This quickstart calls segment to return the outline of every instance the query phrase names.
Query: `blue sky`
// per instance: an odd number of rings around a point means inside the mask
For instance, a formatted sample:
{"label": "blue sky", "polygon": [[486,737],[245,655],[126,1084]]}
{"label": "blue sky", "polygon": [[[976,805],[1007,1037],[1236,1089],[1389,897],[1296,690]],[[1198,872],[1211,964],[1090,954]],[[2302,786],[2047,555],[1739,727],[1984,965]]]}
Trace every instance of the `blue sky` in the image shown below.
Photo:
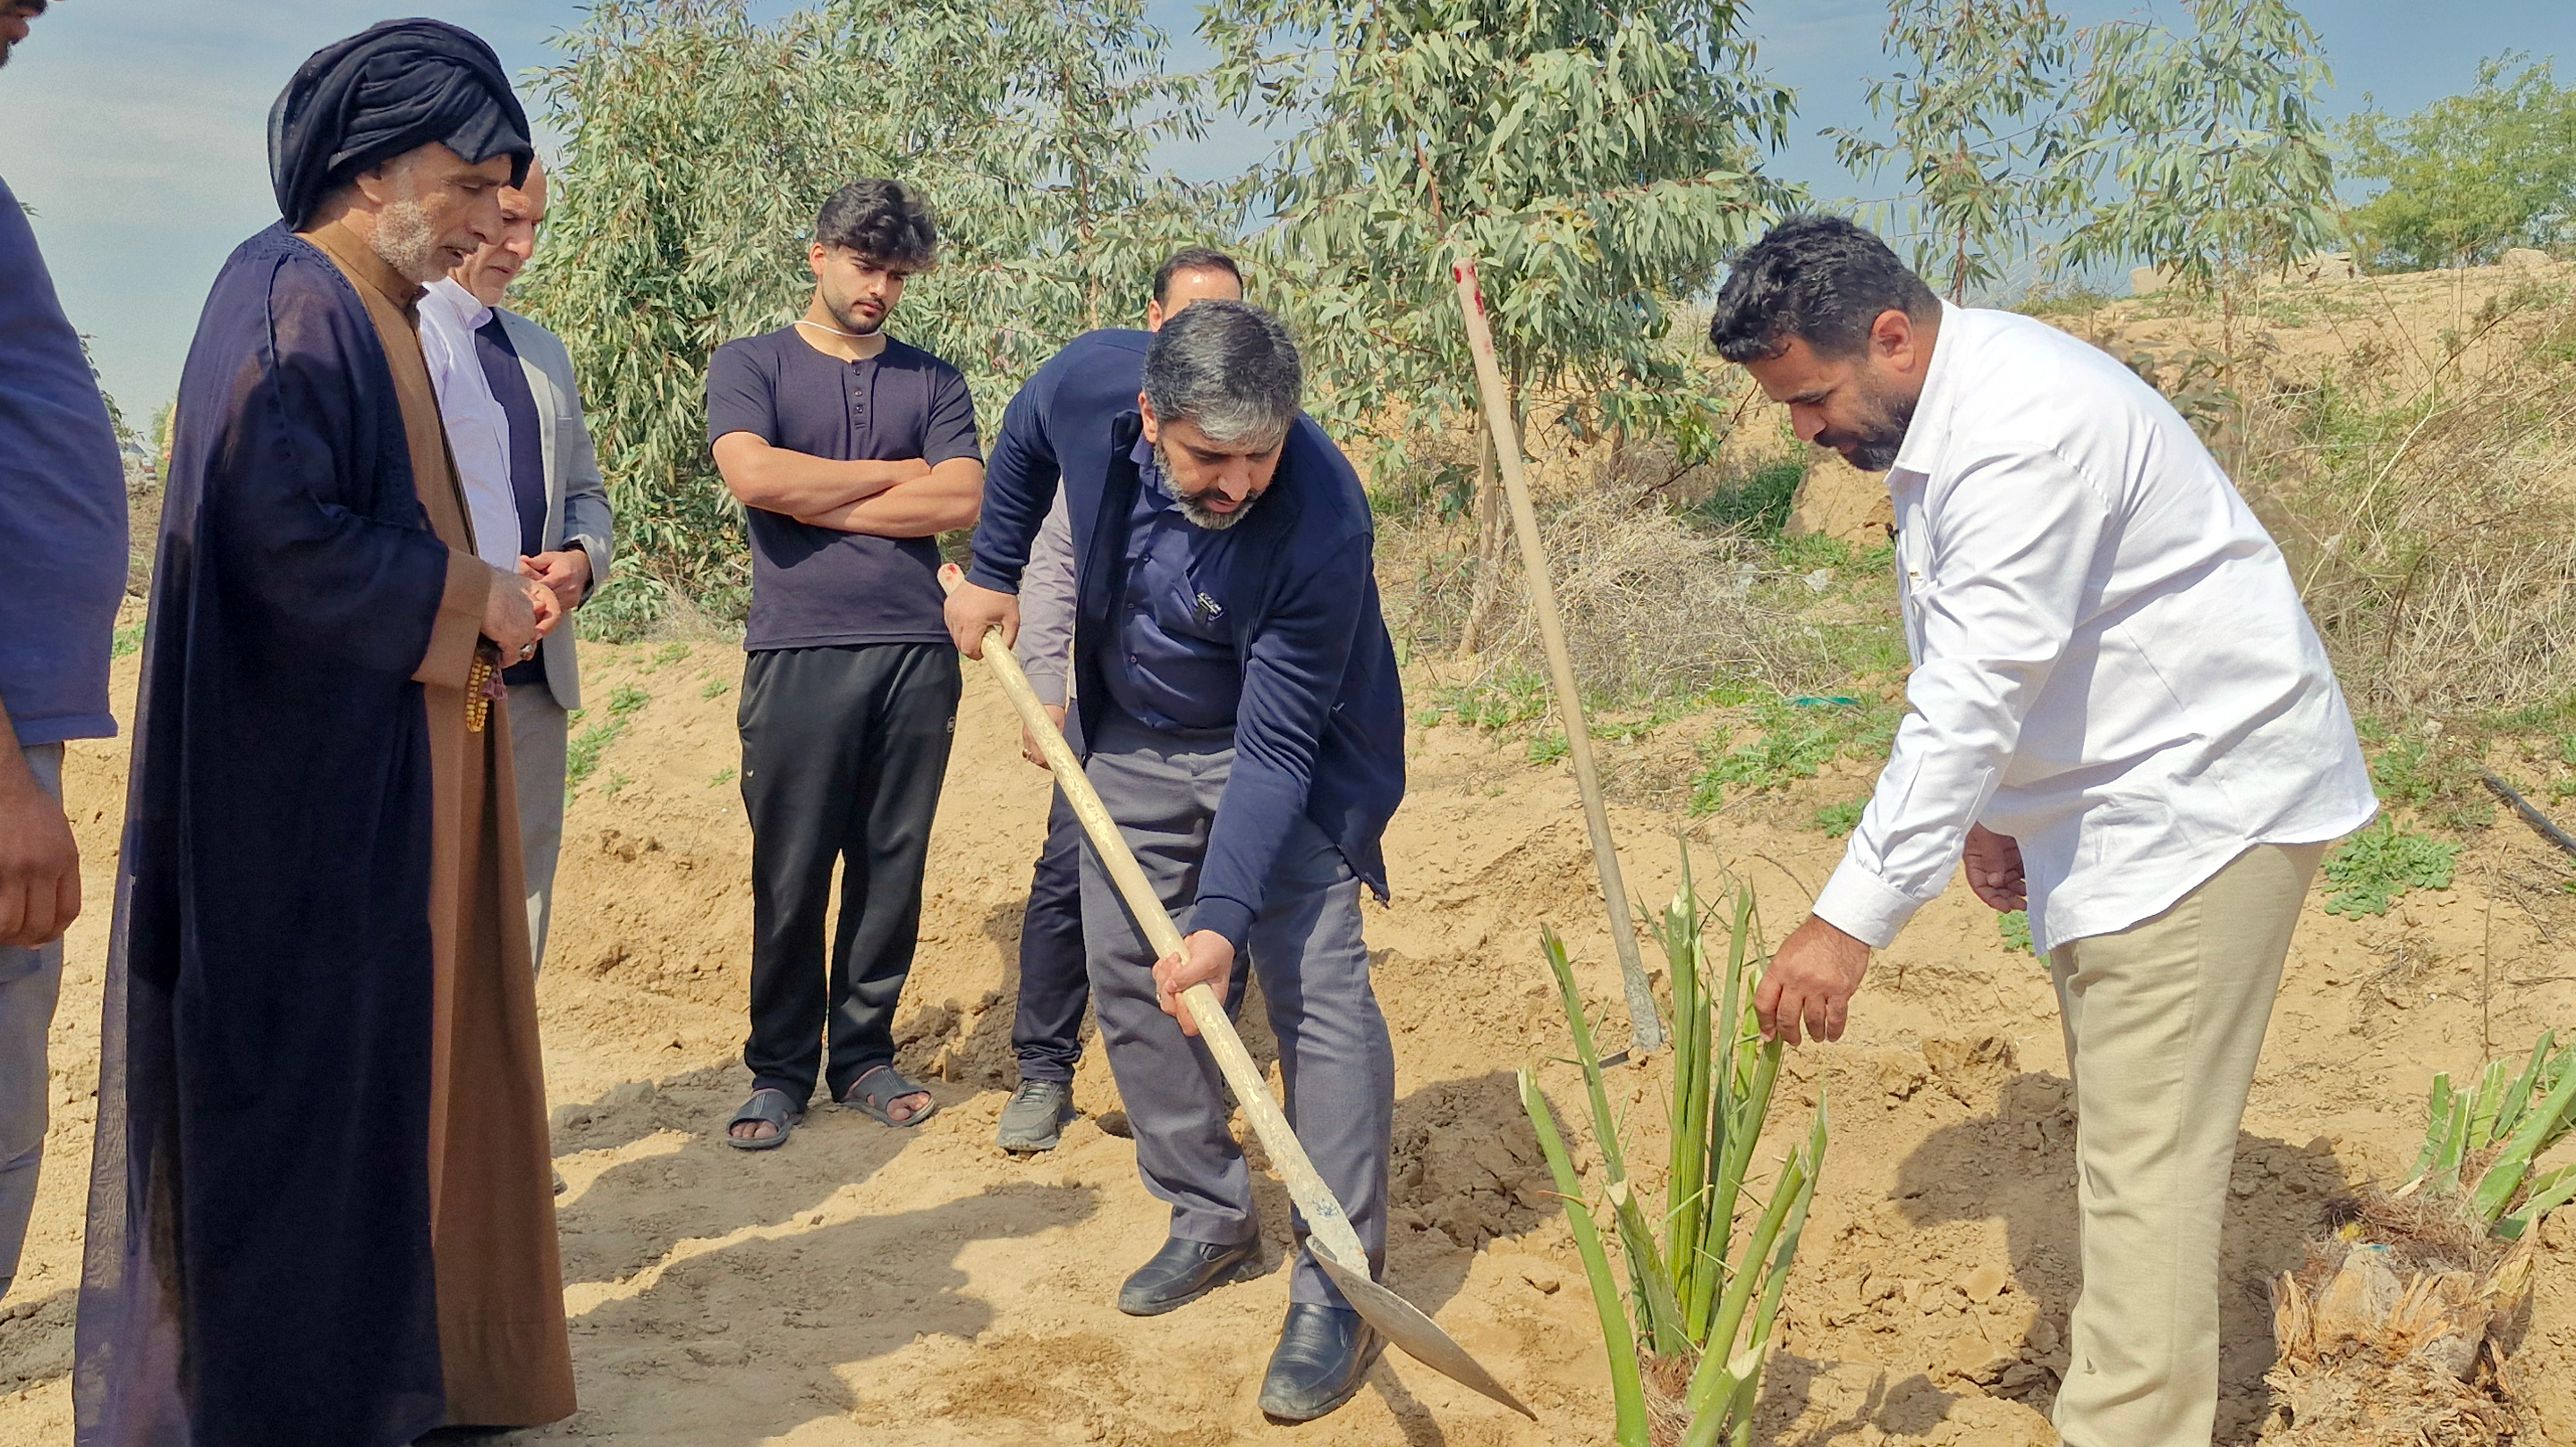
{"label": "blue sky", "polygon": [[[265,173],[263,124],[269,104],[297,63],[317,47],[398,11],[373,0],[273,0],[215,5],[202,0],[58,0],[0,75],[0,174],[37,213],[34,223],[68,313],[91,337],[108,388],[137,422],[173,392],[206,287],[232,245],[274,219]],[[2566,30],[2567,0],[2501,0],[2429,10],[2400,0],[2311,0],[2304,8],[2321,33],[2337,76],[2335,110],[2355,109],[2366,91],[2397,112],[2467,88],[2479,58],[2517,48],[2548,56]],[[1875,196],[1886,188],[1845,174],[1817,130],[1833,125],[1868,127],[1863,78],[1889,68],[1878,47],[1884,0],[1752,1],[1749,26],[1772,78],[1799,92],[1798,136],[1772,169],[1827,196]],[[481,32],[516,72],[548,64],[551,38],[581,19],[574,0],[410,0],[418,10]],[[1235,123],[1167,157],[1173,169],[1197,178],[1230,173],[1261,150],[1262,139]],[[1174,65],[1191,68],[1205,57],[1189,34],[1198,13],[1192,0],[1152,0],[1150,9],[1176,39]],[[2060,0],[2079,24],[2136,12],[2176,19],[2179,6],[2122,0]]]}

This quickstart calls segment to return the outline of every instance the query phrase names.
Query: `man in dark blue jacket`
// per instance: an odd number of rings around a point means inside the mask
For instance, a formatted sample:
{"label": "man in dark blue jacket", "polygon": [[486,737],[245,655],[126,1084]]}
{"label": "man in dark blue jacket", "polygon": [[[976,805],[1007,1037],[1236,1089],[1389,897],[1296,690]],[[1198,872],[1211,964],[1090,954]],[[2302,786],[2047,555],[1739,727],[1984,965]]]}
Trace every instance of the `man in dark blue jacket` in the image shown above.
{"label": "man in dark blue jacket", "polygon": [[[1121,1310],[1158,1315],[1263,1269],[1248,1170],[1230,1134],[1218,1069],[1185,1038],[1194,1033],[1179,996],[1199,982],[1224,990],[1237,952],[1248,948],[1278,1037],[1290,1122],[1382,1269],[1393,1094],[1392,1046],[1371,988],[1359,916],[1360,886],[1386,897],[1381,835],[1403,793],[1402,708],[1394,654],[1379,611],[1368,501],[1348,461],[1299,406],[1302,378],[1295,346],[1279,322],[1242,302],[1201,301],[1150,336],[1114,331],[1080,337],[1035,375],[1010,406],[993,453],[969,582],[948,601],[948,624],[960,649],[977,657],[988,626],[1016,637],[1019,576],[1055,490],[1050,470],[1015,464],[1014,450],[1043,448],[1061,467],[1078,567],[1074,665],[1086,771],[1165,904],[1188,930],[1182,952],[1157,961],[1092,850],[1084,850],[1083,913],[1095,1008],[1149,1190],[1173,1207],[1169,1241],[1121,1289]],[[1320,1417],[1354,1393],[1381,1344],[1300,1245],[1286,1324],[1260,1399],[1264,1412],[1287,1421]],[[1146,347],[1143,394],[1114,395],[1112,353]]]}

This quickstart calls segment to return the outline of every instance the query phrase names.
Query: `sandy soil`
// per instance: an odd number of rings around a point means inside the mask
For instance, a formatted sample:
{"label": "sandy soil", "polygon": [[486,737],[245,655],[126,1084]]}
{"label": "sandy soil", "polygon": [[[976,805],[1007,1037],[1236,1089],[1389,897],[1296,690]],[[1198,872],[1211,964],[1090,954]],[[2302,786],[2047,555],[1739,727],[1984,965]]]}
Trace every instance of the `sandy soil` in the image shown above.
{"label": "sandy soil", "polygon": [[[1022,1164],[989,1144],[1011,1073],[1007,1038],[1018,913],[1043,814],[1043,776],[1019,761],[1008,708],[971,673],[937,837],[921,949],[904,1016],[905,1065],[933,1079],[944,1111],[916,1134],[825,1108],[781,1152],[740,1155],[715,1137],[748,1080],[737,1062],[749,903],[731,714],[739,654],[708,645],[585,649],[595,701],[628,684],[649,694],[571,809],[551,965],[541,984],[581,1411],[567,1422],[504,1440],[690,1444],[1218,1444],[1292,1439],[1308,1447],[1519,1447],[1607,1440],[1607,1379],[1581,1274],[1511,1083],[1513,1068],[1567,1048],[1534,935],[1543,921],[1569,933],[1599,1005],[1619,999],[1570,775],[1456,726],[1416,736],[1413,793],[1389,840],[1399,900],[1367,920],[1400,1065],[1393,1279],[1539,1410],[1529,1425],[1406,1360],[1383,1364],[1350,1407],[1302,1430],[1266,1426],[1253,1404],[1285,1296],[1278,1272],[1156,1321],[1126,1319],[1109,1305],[1120,1277],[1160,1242],[1164,1212],[1137,1185],[1104,1061],[1086,1058],[1064,1148]],[[2037,961],[2004,951],[1990,915],[1954,888],[1878,964],[1843,1045],[1798,1056],[1782,1114],[1826,1094],[1836,1132],[1764,1400],[1762,1441],[1792,1444],[2043,1444],[2074,1277],[2070,1115],[2053,1003]],[[2561,962],[2565,862],[2501,826],[2464,856],[2459,886],[2358,923],[2311,911],[2302,928],[2242,1140],[2227,1222],[2223,1443],[2252,1442],[2266,1410],[2267,1274],[2295,1264],[2333,1192],[2402,1171],[2420,1134],[2425,1083],[2576,1021],[2576,978]],[[68,1442],[71,1324],[94,1089],[100,976],[123,762],[121,745],[76,746],[69,777],[95,904],[76,930],[53,1047],[58,1122],[20,1288],[0,1312],[0,1442]],[[1776,921],[1792,920],[1839,847],[1793,821],[1861,786],[1849,765],[1792,800],[1732,809],[1692,831],[1703,881],[1722,865],[1753,881]],[[2538,1311],[2517,1366],[2553,1443],[2576,1444],[2576,1225],[2565,1212],[2548,1227]],[[1659,901],[1675,886],[1679,816],[1619,812],[1632,888]],[[1662,1063],[1615,1078],[1642,1115],[1660,1113]],[[1272,1241],[1284,1240],[1285,1196],[1264,1185]],[[1550,1062],[1541,1080],[1568,1104],[1574,1072]]]}

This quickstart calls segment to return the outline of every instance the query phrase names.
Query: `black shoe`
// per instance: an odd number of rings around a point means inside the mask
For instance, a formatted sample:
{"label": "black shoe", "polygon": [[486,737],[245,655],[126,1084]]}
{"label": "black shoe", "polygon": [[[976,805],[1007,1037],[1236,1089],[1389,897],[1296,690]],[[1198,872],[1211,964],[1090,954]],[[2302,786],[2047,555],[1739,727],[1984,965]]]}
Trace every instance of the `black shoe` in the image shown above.
{"label": "black shoe", "polygon": [[1229,1246],[1174,1238],[1124,1282],[1116,1305],[1123,1313],[1139,1316],[1157,1315],[1177,1309],[1216,1288],[1263,1274],[1258,1239]]}
{"label": "black shoe", "polygon": [[1335,1410],[1359,1390],[1368,1370],[1383,1350],[1385,1338],[1353,1309],[1292,1302],[1259,1399],[1260,1410],[1278,1422],[1302,1422],[1319,1418]]}

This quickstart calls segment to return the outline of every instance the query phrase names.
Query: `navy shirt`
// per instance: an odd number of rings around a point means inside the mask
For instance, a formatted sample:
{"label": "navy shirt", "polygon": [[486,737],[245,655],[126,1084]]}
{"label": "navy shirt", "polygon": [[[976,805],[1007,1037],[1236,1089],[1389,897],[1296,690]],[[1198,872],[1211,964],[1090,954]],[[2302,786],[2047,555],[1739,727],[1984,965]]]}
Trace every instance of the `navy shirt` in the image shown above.
{"label": "navy shirt", "polygon": [[1102,669],[1112,700],[1123,713],[1154,728],[1200,731],[1233,729],[1243,681],[1225,605],[1217,593],[1240,529],[1208,529],[1192,522],[1166,484],[1148,444],[1140,439],[1130,456],[1140,466],[1140,482],[1127,533],[1127,564],[1117,656]]}
{"label": "navy shirt", "polygon": [[[497,313],[476,331],[475,346],[479,365],[508,423],[510,446],[508,463],[521,531],[520,553],[529,557],[550,550],[543,534],[547,503],[541,426],[532,392],[519,357]],[[546,677],[542,651],[525,662],[504,670],[504,683],[513,686],[542,684]]]}
{"label": "navy shirt", "polygon": [[127,505],[122,462],[112,423],[77,334],[63,312],[24,211],[4,182],[0,182],[0,701],[22,746],[114,736],[108,677],[114,623],[127,578]]}
{"label": "navy shirt", "polygon": [[[959,458],[980,458],[971,393],[960,371],[931,354],[890,338],[878,356],[851,363],[816,350],[793,328],[727,343],[714,354],[707,379],[709,441],[737,431],[753,433],[774,447],[832,460],[921,460],[932,466]],[[747,650],[948,641],[936,573],[941,559],[933,538],[892,539],[813,526],[768,509],[746,508],[753,558],[753,598],[746,634]]]}

